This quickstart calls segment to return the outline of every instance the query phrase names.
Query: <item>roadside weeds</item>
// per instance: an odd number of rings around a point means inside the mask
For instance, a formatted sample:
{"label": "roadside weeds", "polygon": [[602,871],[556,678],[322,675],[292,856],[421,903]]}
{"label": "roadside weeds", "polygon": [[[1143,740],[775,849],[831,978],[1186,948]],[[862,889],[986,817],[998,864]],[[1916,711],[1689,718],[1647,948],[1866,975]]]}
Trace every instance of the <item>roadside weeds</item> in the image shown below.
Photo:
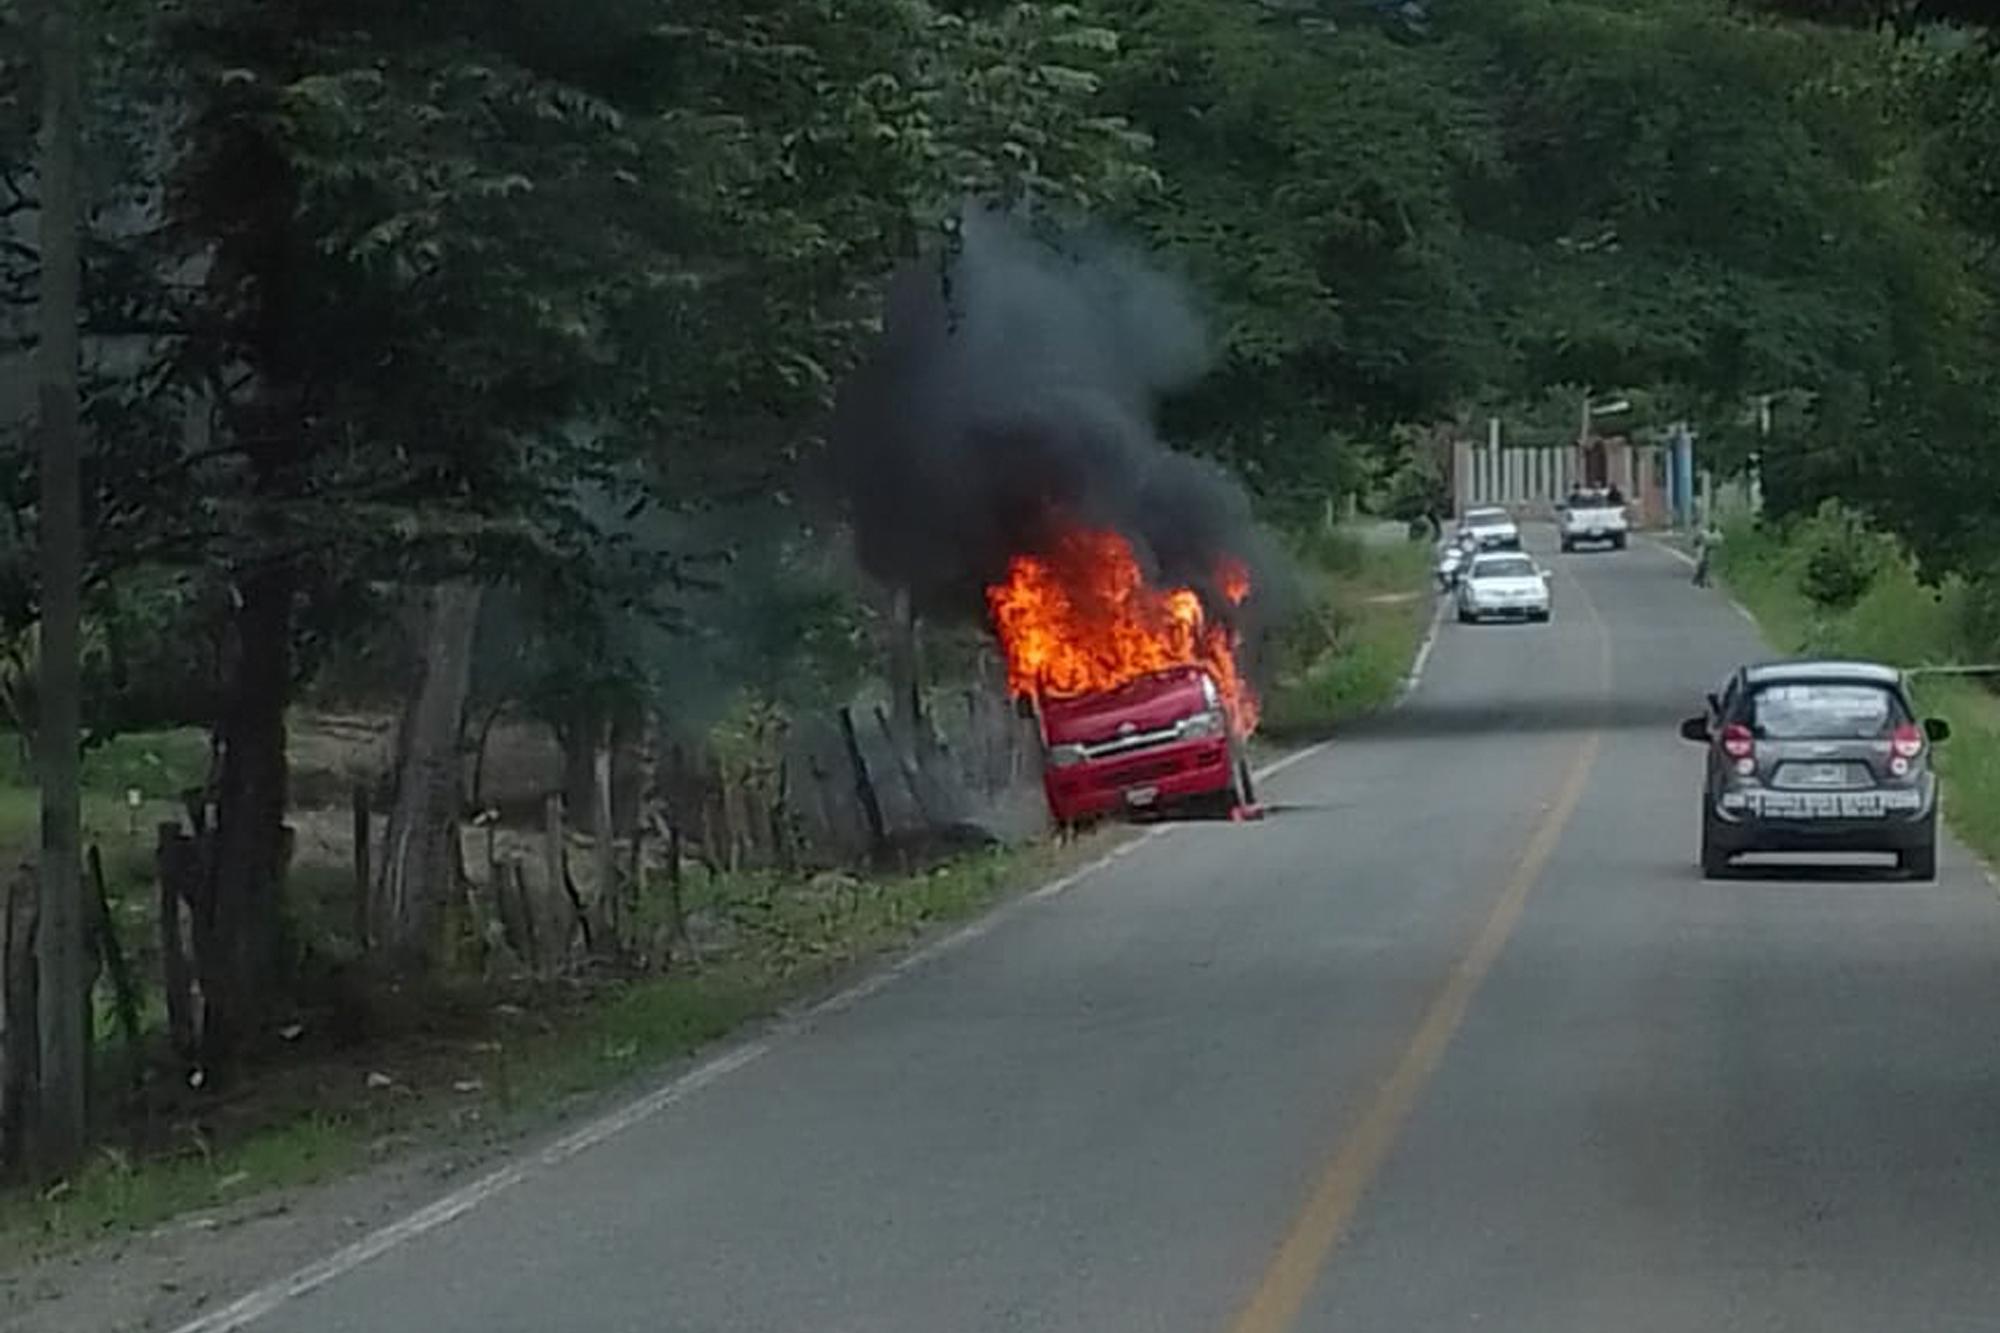
{"label": "roadside weeds", "polygon": [[1298,742],[1324,737],[1341,723],[1393,705],[1401,695],[1437,608],[1430,596],[1430,549],[1418,541],[1375,547],[1327,542],[1301,553],[1310,608],[1279,647],[1284,661],[1264,702],[1262,732],[1272,740]]}

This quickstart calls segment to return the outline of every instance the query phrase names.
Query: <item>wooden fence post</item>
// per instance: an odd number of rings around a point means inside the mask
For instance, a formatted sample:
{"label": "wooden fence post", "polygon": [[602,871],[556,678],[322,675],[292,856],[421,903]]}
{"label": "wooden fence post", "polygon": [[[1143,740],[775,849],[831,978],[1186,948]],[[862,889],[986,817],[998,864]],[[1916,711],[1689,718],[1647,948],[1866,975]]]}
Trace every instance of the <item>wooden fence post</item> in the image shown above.
{"label": "wooden fence post", "polygon": [[365,784],[355,783],[351,792],[354,889],[354,927],[357,950],[364,954],[369,951],[372,883],[371,864],[371,815],[369,794]]}
{"label": "wooden fence post", "polygon": [[878,796],[856,733],[850,707],[842,706],[837,712],[843,742],[853,772],[856,795],[865,819],[871,855],[879,859],[886,849],[888,839],[886,825]]}

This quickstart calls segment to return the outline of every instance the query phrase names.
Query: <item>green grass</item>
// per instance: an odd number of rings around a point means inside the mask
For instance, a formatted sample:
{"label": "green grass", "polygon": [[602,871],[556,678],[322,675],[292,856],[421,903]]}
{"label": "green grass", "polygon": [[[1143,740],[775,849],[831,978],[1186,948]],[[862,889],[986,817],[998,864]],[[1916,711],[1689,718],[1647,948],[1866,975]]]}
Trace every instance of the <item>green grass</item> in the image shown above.
{"label": "green grass", "polygon": [[[137,789],[145,799],[173,801],[184,787],[200,782],[207,766],[207,741],[200,731],[183,729],[170,731],[137,733],[115,737],[86,751],[82,763],[82,786],[89,791],[122,798],[128,789]],[[0,787],[32,789],[34,782],[32,762],[24,742],[18,736],[0,737]]]}
{"label": "green grass", "polygon": [[[151,881],[154,824],[179,814],[178,792],[201,781],[207,765],[206,739],[198,732],[187,730],[137,734],[116,738],[87,752],[82,765],[81,799],[85,845],[98,844],[103,858],[111,897]],[[8,870],[21,855],[31,854],[38,843],[39,801],[30,758],[20,737],[0,735],[0,853]],[[128,803],[135,790],[140,798],[137,806]]]}
{"label": "green grass", "polygon": [[[1909,667],[1992,661],[1992,649],[1975,629],[1975,589],[1956,579],[1933,588],[1922,583],[1903,554],[1885,541],[1876,546],[1877,563],[1863,593],[1848,607],[1817,606],[1805,591],[1811,550],[1827,535],[1822,520],[1810,520],[1783,534],[1743,524],[1728,533],[1717,563],[1720,576],[1781,652],[1855,656]],[[1947,818],[1958,836],[1989,862],[2000,862],[2000,697],[1978,679],[1919,675],[1915,679],[1918,706],[1928,715],[1941,717],[1951,725],[1953,737],[1937,749],[1937,765],[1945,781]]]}
{"label": "green grass", "polygon": [[0,1250],[59,1251],[96,1238],[157,1225],[171,1217],[277,1189],[308,1185],[352,1171],[390,1146],[467,1141],[491,1143],[539,1126],[585,1097],[633,1080],[786,1005],[820,992],[871,959],[908,947],[930,928],[971,916],[1073,862],[1115,831],[1066,848],[1048,844],[971,854],[923,873],[891,878],[814,883],[768,875],[731,877],[689,885],[689,902],[727,925],[734,943],[701,965],[607,987],[581,1002],[517,1012],[480,1041],[461,1043],[455,1055],[412,1070],[386,1051],[374,1057],[397,1081],[394,1090],[367,1089],[367,1060],[342,1070],[352,1098],[325,1100],[218,1147],[189,1143],[176,1155],[139,1161],[104,1152],[54,1191],[0,1193]]}
{"label": "green grass", "polygon": [[1324,733],[1343,721],[1387,706],[1399,693],[1432,613],[1430,549],[1420,541],[1368,547],[1322,536],[1300,546],[1300,562],[1308,610],[1279,643],[1279,668],[1264,701],[1262,734],[1274,739],[1301,739]]}

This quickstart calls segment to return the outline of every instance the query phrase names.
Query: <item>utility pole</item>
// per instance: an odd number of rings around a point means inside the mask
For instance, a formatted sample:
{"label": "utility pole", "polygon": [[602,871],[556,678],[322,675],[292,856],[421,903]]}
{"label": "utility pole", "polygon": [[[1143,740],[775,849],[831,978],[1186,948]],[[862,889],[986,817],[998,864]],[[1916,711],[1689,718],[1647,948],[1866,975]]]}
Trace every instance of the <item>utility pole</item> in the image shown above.
{"label": "utility pole", "polygon": [[80,294],[78,168],[80,58],[75,0],[44,0],[40,35],[44,85],[41,151],[39,337],[37,364],[40,465],[40,634],[36,738],[40,824],[38,952],[39,1090],[33,1140],[37,1171],[47,1176],[62,1173],[81,1160],[87,1127],[86,922],[82,899],[79,792],[80,704],[79,634],[81,554],[79,389],[79,314]]}

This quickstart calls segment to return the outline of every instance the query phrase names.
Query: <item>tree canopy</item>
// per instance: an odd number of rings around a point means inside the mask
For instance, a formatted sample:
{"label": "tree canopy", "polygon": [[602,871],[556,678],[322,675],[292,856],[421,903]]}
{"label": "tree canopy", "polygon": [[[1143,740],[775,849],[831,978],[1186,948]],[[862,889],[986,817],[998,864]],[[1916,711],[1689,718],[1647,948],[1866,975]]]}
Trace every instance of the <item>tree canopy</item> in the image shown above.
{"label": "tree canopy", "polygon": [[[823,704],[853,684],[879,616],[842,552],[843,518],[811,484],[833,401],[879,328],[887,274],[952,252],[954,220],[970,200],[1134,233],[1196,293],[1218,348],[1215,367],[1166,405],[1165,435],[1243,477],[1268,519],[1294,523],[1378,482],[1410,513],[1435,494],[1434,427],[1499,412],[1530,422],[1577,390],[1630,393],[1651,418],[1692,420],[1711,466],[1759,466],[1779,512],[1841,498],[1904,538],[1935,570],[1992,571],[2000,561],[2000,59],[1971,0],[1290,0],[580,0],[575,4],[401,0],[146,6],[92,3],[85,303],[92,717],[101,727],[198,720],[218,733],[221,860],[247,930],[267,930],[282,862],[285,707],[423,586],[459,580],[491,591],[471,688],[515,692],[546,712],[639,705],[698,727],[739,697]],[[18,8],[0,2],[0,353],[32,348],[34,73]],[[24,419],[0,429],[0,630],[18,661],[33,656],[35,480]],[[1753,399],[1776,404],[1768,437],[1748,427]]]}

